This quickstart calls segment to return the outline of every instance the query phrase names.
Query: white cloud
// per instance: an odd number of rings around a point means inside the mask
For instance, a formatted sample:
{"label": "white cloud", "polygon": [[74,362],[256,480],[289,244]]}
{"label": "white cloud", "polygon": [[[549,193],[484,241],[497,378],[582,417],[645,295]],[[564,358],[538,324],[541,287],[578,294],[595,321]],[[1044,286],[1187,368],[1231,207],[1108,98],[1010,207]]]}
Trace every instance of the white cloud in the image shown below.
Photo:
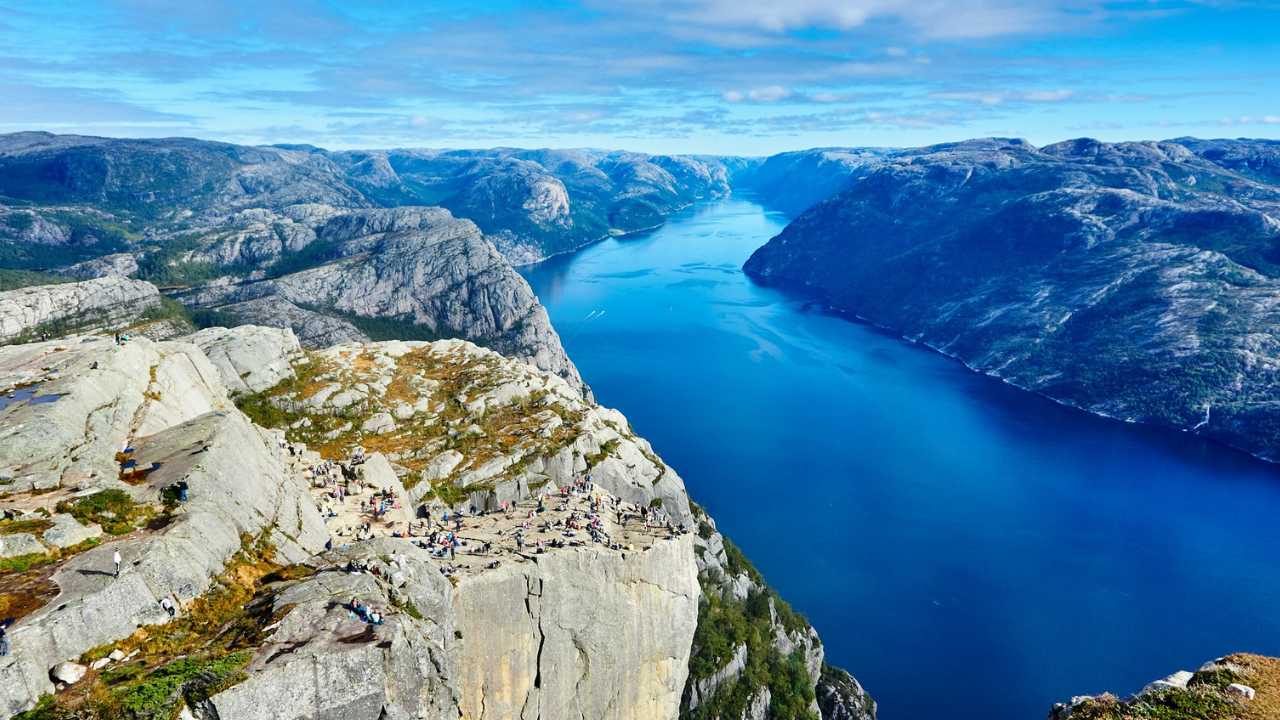
{"label": "white cloud", "polygon": [[750,89],[746,91],[730,90],[722,93],[723,100],[733,103],[748,101],[762,103],[772,103],[790,98],[793,94],[791,90],[780,85],[772,85]]}
{"label": "white cloud", "polygon": [[[620,0],[625,4],[649,10],[664,6],[671,18],[679,22],[720,27],[751,27],[770,33],[779,33],[802,28],[822,28],[846,31],[880,20],[902,22],[924,37],[957,39],[991,37],[1018,33],[1054,31],[1066,24],[1078,22],[1104,7],[1102,0],[1072,0],[1068,2],[1049,0],[785,0],[680,0],[662,3],[657,0]],[[889,48],[889,54],[895,57],[902,48]]]}

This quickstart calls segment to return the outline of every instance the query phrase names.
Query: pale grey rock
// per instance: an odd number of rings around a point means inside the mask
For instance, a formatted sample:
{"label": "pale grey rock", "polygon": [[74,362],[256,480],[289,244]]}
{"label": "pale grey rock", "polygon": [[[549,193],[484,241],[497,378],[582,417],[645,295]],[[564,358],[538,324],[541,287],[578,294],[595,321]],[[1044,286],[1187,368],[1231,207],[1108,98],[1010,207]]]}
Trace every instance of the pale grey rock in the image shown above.
{"label": "pale grey rock", "polygon": [[821,677],[816,687],[817,702],[820,709],[822,720],[875,720],[877,707],[874,701],[857,680],[846,671],[829,666],[824,666]]}
{"label": "pale grey rock", "polygon": [[87,281],[21,288],[0,293],[0,342],[12,339],[26,332],[38,331],[55,323],[64,323],[85,330],[119,327],[136,319],[147,310],[159,305],[160,297],[158,290],[149,283],[117,277],[105,277]]}
{"label": "pale grey rock", "polygon": [[137,258],[133,253],[116,253],[77,263],[60,269],[60,274],[79,279],[86,280],[103,277],[130,277],[139,270]]}
{"label": "pale grey rock", "polygon": [[381,412],[373,415],[364,422],[361,427],[362,431],[370,433],[379,433],[388,432],[395,429],[396,425],[394,418],[390,413]]}
{"label": "pale grey rock", "polygon": [[[248,667],[248,680],[214,696],[203,711],[195,714],[203,720],[297,720],[316,718],[373,718],[437,720],[459,720],[454,664],[445,646],[454,641],[449,583],[428,560],[424,552],[406,543],[383,539],[358,544],[330,556],[341,564],[354,558],[391,570],[380,558],[392,556],[407,582],[397,589],[369,574],[350,574],[330,568],[283,591],[276,601],[277,608],[292,607],[277,630]],[[343,606],[355,597],[384,612],[385,624],[374,629]],[[423,617],[422,621],[394,608],[392,600],[411,603]]]}
{"label": "pale grey rock", "polygon": [[102,528],[96,524],[83,525],[71,515],[60,513],[56,513],[50,519],[53,525],[42,534],[42,539],[46,544],[60,548],[65,548],[73,546],[102,535]]}
{"label": "pale grey rock", "polygon": [[689,710],[695,709],[713,697],[716,691],[738,677],[745,668],[748,657],[748,649],[746,645],[738,645],[728,662],[714,673],[708,677],[696,680],[691,678],[686,691],[685,707]]}
{"label": "pale grey rock", "polygon": [[1238,683],[1231,683],[1226,688],[1226,693],[1237,697],[1247,701],[1253,700],[1256,695],[1255,689],[1249,686]]}
{"label": "pale grey rock", "polygon": [[50,402],[19,403],[0,408],[0,471],[10,478],[7,489],[95,486],[115,479],[119,471],[113,456],[134,438],[230,405],[217,371],[194,345],[135,339],[119,347],[104,337],[74,337],[63,340],[0,348],[0,389],[35,384],[41,397],[57,398]]}
{"label": "pale grey rock", "polygon": [[369,337],[348,320],[301,307],[279,296],[268,296],[216,307],[218,312],[245,323],[291,329],[303,346],[310,348],[322,348],[341,343],[367,341]]}
{"label": "pale grey rock", "polygon": [[70,685],[80,681],[88,671],[88,667],[72,662],[61,662],[54,666],[50,671],[50,675],[53,680],[68,685]]}
{"label": "pale grey rock", "polygon": [[[241,534],[256,536],[265,531],[284,562],[299,562],[322,548],[329,535],[304,483],[285,471],[285,459],[275,436],[252,425],[236,410],[209,413],[136,441],[135,456],[142,467],[158,463],[142,486],[118,485],[139,500],[156,503],[161,489],[181,480],[188,484],[190,497],[169,525],[158,531],[104,544],[73,557],[52,575],[60,592],[47,606],[21,619],[8,630],[14,652],[0,660],[0,716],[28,707],[42,694],[52,691],[46,671],[57,663],[77,657],[87,650],[129,636],[140,626],[169,620],[158,601],[169,595],[186,601],[203,593],[226,562],[241,546]],[[124,571],[119,578],[112,577],[112,554],[118,550],[124,558]]]}
{"label": "pale grey rock", "polygon": [[244,325],[233,328],[206,328],[189,337],[189,341],[198,346],[219,371],[223,384],[232,394],[261,392],[294,375],[290,360],[301,348],[298,339],[292,330],[251,325]]}
{"label": "pale grey rock", "polygon": [[[337,311],[339,315],[389,319],[405,323],[406,332],[444,337],[461,337],[558,374],[580,387],[581,379],[566,355],[544,309],[528,285],[471,222],[454,218],[444,209],[407,207],[364,211],[335,216],[321,229],[319,237],[338,246],[341,257],[326,264],[273,279],[210,285],[185,293],[182,300],[198,307],[224,308],[236,313],[243,303],[267,298],[280,299],[293,305]],[[259,317],[265,324],[279,324]]]}
{"label": "pale grey rock", "polygon": [[27,533],[14,533],[10,534],[0,534],[0,558],[9,558],[34,554],[44,554],[47,550],[37,539],[34,535]]}
{"label": "pale grey rock", "polygon": [[1173,689],[1184,690],[1187,688],[1187,683],[1193,678],[1193,673],[1186,671],[1178,671],[1168,676],[1152,682],[1142,688],[1138,695],[1141,696]]}
{"label": "pale grey rock", "polygon": [[690,535],[674,540],[658,542],[647,551],[623,554],[595,548],[569,548],[539,556],[536,563],[508,564],[460,582],[453,597],[456,627],[463,637],[451,650],[456,661],[463,716],[477,720],[505,718],[676,718],[688,670],[689,646],[697,616],[699,594]]}
{"label": "pale grey rock", "polygon": [[47,218],[39,211],[9,208],[0,208],[0,238],[17,244],[32,245],[62,246],[68,244],[72,238],[70,230]]}

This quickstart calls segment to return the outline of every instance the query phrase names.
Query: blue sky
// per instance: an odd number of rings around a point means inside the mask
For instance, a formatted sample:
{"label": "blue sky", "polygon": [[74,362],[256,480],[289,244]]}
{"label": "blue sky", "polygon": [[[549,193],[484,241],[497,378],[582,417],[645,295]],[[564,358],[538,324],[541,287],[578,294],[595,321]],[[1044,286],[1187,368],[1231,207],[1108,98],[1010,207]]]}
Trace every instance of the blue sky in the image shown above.
{"label": "blue sky", "polygon": [[989,135],[1019,136],[1038,144],[1084,135],[1111,140],[1177,137],[1280,137],[1280,2],[1237,0],[587,0],[555,2],[322,2],[313,0],[45,2],[0,1],[0,132],[35,129],[119,136],[192,136],[246,143],[308,142],[330,148],[523,146],[624,148],[643,151],[759,154],[816,146],[907,146]]}

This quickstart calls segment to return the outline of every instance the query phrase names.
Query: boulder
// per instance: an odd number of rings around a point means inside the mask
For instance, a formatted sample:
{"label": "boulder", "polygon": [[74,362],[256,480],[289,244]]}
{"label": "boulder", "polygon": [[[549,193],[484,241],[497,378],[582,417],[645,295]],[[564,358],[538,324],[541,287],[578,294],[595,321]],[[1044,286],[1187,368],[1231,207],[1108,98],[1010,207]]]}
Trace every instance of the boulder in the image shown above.
{"label": "boulder", "polygon": [[52,516],[50,521],[54,524],[42,534],[42,538],[45,543],[60,548],[65,548],[73,546],[102,535],[101,527],[96,524],[83,525],[70,515],[60,513]]}
{"label": "boulder", "polygon": [[232,328],[206,328],[186,338],[201,349],[217,369],[226,388],[233,394],[260,392],[294,375],[289,359],[301,349],[293,330],[253,325],[243,325]]}
{"label": "boulder", "polygon": [[12,534],[0,534],[0,558],[9,558],[27,555],[45,553],[46,549],[34,536],[28,533],[14,533]]}
{"label": "boulder", "polygon": [[1186,671],[1178,671],[1164,678],[1152,682],[1145,686],[1138,694],[1140,696],[1164,691],[1172,689],[1178,689],[1183,690],[1187,688],[1187,683],[1193,678],[1193,673]]}
{"label": "boulder", "polygon": [[70,685],[74,684],[83,678],[89,669],[85,666],[72,662],[61,662],[54,666],[50,671],[50,676],[54,681]]}
{"label": "boulder", "polygon": [[1254,700],[1256,693],[1255,688],[1238,683],[1233,683],[1227,686],[1226,691],[1229,695],[1233,695],[1245,700]]}

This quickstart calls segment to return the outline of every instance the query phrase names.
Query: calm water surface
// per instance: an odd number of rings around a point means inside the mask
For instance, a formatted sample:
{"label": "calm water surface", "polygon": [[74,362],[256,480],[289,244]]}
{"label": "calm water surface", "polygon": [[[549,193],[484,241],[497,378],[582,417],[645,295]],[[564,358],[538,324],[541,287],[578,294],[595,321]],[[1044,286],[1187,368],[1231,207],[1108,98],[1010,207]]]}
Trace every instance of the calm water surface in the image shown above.
{"label": "calm water surface", "polygon": [[602,243],[527,270],[526,276],[548,308],[570,354],[603,404],[620,408],[684,478],[690,490],[789,601],[811,619],[825,640],[829,660],[850,669],[876,697],[886,720],[946,717],[1040,720],[1055,700],[1106,689],[1132,693],[1149,680],[1235,650],[1280,654],[1280,471],[1264,463],[1179,433],[1131,427],[1071,411],[970,372],[952,361],[860,325],[829,317],[749,281],[739,269],[749,254],[782,228],[785,219],[741,198],[689,210],[650,235]]}

